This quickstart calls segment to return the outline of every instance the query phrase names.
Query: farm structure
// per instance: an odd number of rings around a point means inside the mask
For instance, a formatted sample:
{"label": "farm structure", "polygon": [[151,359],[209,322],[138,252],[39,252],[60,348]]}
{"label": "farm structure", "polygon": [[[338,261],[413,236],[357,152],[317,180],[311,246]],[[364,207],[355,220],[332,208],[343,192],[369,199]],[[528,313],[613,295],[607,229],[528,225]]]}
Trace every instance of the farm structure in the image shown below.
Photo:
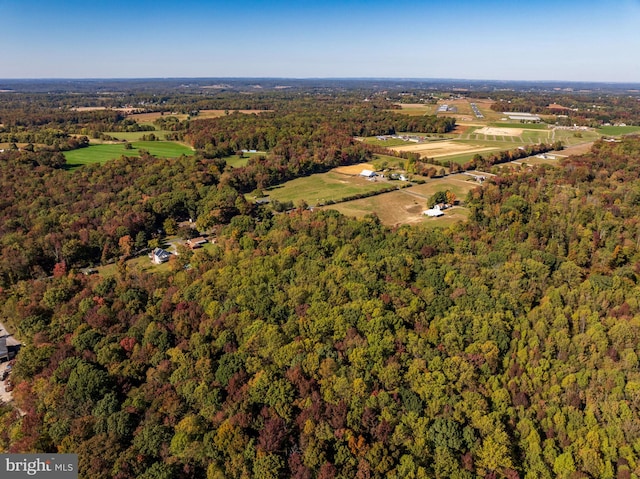
{"label": "farm structure", "polygon": [[456,106],[452,106],[448,104],[443,104],[438,107],[437,112],[440,113],[444,113],[448,112],[455,113],[457,112],[457,108]]}
{"label": "farm structure", "polygon": [[206,238],[202,237],[198,237],[191,239],[187,240],[187,244],[191,249],[195,249],[200,248],[209,241]]}
{"label": "farm structure", "polygon": [[541,118],[538,116],[530,113],[510,112],[503,112],[503,114],[507,116],[509,120],[518,121],[537,123],[541,122]]}
{"label": "farm structure", "polygon": [[444,213],[443,213],[440,205],[435,205],[434,207],[423,211],[423,214],[430,217],[439,217],[444,215]]}
{"label": "farm structure", "polygon": [[368,178],[372,178],[376,176],[376,174],[374,171],[367,169],[363,169],[360,174],[360,176]]}

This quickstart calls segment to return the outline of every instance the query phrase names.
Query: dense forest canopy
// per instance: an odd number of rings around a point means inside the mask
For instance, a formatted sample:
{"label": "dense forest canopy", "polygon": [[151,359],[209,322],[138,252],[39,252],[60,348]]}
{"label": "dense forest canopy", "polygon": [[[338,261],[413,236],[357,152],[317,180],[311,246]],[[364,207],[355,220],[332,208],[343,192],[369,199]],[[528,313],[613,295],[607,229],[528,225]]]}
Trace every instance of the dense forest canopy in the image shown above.
{"label": "dense forest canopy", "polygon": [[3,292],[2,317],[29,340],[18,358],[16,401],[27,414],[20,422],[5,412],[2,443],[11,450],[54,450],[81,454],[81,473],[101,477],[629,477],[637,466],[637,370],[639,242],[636,211],[639,197],[640,141],[631,139],[615,144],[598,143],[591,154],[566,161],[561,169],[542,168],[500,177],[471,195],[472,221],[449,230],[406,227],[390,231],[372,217],[357,222],[331,212],[302,212],[259,220],[241,214],[220,232],[215,249],[193,253],[187,271],[178,263],[164,275],[130,271],[124,263],[115,277],[81,276],[60,269],[50,281],[22,282]]}
{"label": "dense forest canopy", "polygon": [[[0,451],[78,453],[81,478],[474,478],[640,478],[640,373],[638,359],[640,339],[640,138],[596,142],[589,153],[564,159],[557,165],[504,169],[465,198],[470,220],[440,229],[425,225],[384,227],[374,213],[358,221],[333,211],[310,211],[303,206],[280,215],[246,201],[242,193],[255,187],[369,158],[373,151],[352,136],[454,126],[430,117],[405,117],[359,100],[344,104],[328,99],[309,111],[306,98],[279,111],[190,121],[181,132],[200,149],[192,158],[124,158],[67,171],[59,150],[11,150],[0,153],[3,195],[0,201],[0,320],[24,341],[12,373],[16,409],[0,406]],[[205,249],[183,251],[164,268],[145,272],[126,260],[147,246],[169,222],[189,219],[216,231],[216,243]],[[231,168],[216,152],[217,148],[269,150],[243,167]],[[78,274],[80,266],[116,262],[110,274]]]}

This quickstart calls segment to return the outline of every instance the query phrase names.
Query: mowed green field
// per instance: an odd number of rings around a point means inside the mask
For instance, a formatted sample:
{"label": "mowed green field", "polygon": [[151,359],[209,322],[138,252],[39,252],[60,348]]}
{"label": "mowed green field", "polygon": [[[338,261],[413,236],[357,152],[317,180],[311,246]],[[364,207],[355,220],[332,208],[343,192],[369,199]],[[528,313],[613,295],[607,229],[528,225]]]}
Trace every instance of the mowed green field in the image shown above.
{"label": "mowed green field", "polygon": [[640,126],[605,126],[597,130],[601,135],[612,136],[619,136],[627,134],[635,133],[640,131]]}
{"label": "mowed green field", "polygon": [[183,145],[172,142],[135,142],[131,144],[133,148],[128,150],[124,148],[124,144],[108,144],[92,145],[88,147],[66,152],[64,154],[69,168],[74,168],[86,164],[97,163],[101,163],[124,156],[133,157],[140,157],[140,149],[146,150],[153,156],[164,158],[174,158],[183,155],[193,155],[193,150]]}
{"label": "mowed green field", "polygon": [[250,158],[256,156],[265,156],[268,154],[265,152],[258,152],[254,153],[244,153],[242,157],[234,155],[222,158],[226,161],[227,165],[231,166],[235,168],[239,167],[243,167],[247,165]]}
{"label": "mowed green field", "polygon": [[356,176],[350,176],[331,171],[329,172],[295,179],[269,189],[265,191],[271,200],[277,200],[281,202],[290,201],[296,202],[302,199],[310,205],[332,201],[339,201],[347,197],[361,193],[374,192],[401,185],[401,182],[379,181],[372,181]]}

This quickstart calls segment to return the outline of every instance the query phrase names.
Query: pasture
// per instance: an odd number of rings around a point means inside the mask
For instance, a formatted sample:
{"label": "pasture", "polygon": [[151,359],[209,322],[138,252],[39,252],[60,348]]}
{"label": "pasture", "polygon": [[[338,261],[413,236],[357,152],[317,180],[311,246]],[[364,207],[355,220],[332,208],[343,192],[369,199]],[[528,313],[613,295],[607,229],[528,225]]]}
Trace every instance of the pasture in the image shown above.
{"label": "pasture", "polygon": [[164,158],[174,158],[183,155],[193,155],[193,151],[189,148],[180,144],[171,142],[134,142],[131,149],[126,150],[124,144],[106,144],[92,145],[88,147],[70,151],[64,153],[67,163],[67,168],[72,169],[86,164],[101,163],[124,156],[131,157],[140,157],[140,150],[143,149],[148,151],[152,156]]}
{"label": "pasture", "polygon": [[396,103],[396,105],[400,107],[400,111],[396,110],[392,110],[403,114],[411,116],[416,116],[431,115],[435,114],[436,106],[434,105],[423,104],[421,103],[414,104]]}
{"label": "pasture", "polygon": [[640,132],[640,126],[603,126],[596,131],[602,135],[609,136],[620,136],[633,133]]}
{"label": "pasture", "polygon": [[348,216],[362,217],[368,214],[375,213],[383,224],[390,226],[421,223],[440,227],[463,221],[467,218],[468,212],[466,208],[458,206],[444,211],[444,216],[437,218],[426,217],[422,213],[427,207],[428,199],[439,190],[450,190],[455,193],[459,200],[464,200],[467,193],[478,186],[476,182],[465,180],[463,175],[455,175],[449,177],[429,180],[424,184],[369,197],[321,207],[323,209],[334,209]]}
{"label": "pasture", "polygon": [[[279,185],[269,188],[264,191],[270,199],[282,202],[289,201],[297,202],[303,200],[310,205],[315,205],[332,201],[340,201],[344,198],[363,193],[369,193],[384,190],[390,187],[397,187],[404,183],[381,180],[373,181],[365,178],[340,173],[335,170],[326,173],[316,174],[295,179]],[[367,166],[359,165],[359,172]]]}
{"label": "pasture", "polygon": [[465,124],[456,130],[455,134],[446,135],[446,138],[430,137],[428,142],[418,143],[407,143],[395,145],[378,140],[374,137],[363,139],[368,143],[379,144],[397,152],[414,152],[420,154],[421,158],[432,158],[459,163],[464,163],[470,160],[476,154],[485,155],[505,150],[511,150],[526,145],[561,141],[567,148],[596,140],[601,136],[596,130],[578,130],[554,128],[550,128],[546,125],[512,123],[498,123],[488,122],[484,124],[475,122]]}

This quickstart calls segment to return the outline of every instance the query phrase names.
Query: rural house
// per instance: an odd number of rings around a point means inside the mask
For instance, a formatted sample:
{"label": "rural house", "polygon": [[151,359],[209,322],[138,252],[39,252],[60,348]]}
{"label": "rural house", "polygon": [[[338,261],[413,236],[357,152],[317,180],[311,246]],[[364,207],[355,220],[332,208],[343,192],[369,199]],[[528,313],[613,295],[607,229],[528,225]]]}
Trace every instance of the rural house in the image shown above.
{"label": "rural house", "polygon": [[170,253],[166,251],[161,248],[155,248],[151,254],[150,257],[153,263],[157,264],[161,264],[169,260],[170,254]]}
{"label": "rural house", "polygon": [[192,249],[200,248],[203,244],[207,243],[207,239],[203,237],[196,237],[198,238],[193,238],[186,241],[187,245]]}

